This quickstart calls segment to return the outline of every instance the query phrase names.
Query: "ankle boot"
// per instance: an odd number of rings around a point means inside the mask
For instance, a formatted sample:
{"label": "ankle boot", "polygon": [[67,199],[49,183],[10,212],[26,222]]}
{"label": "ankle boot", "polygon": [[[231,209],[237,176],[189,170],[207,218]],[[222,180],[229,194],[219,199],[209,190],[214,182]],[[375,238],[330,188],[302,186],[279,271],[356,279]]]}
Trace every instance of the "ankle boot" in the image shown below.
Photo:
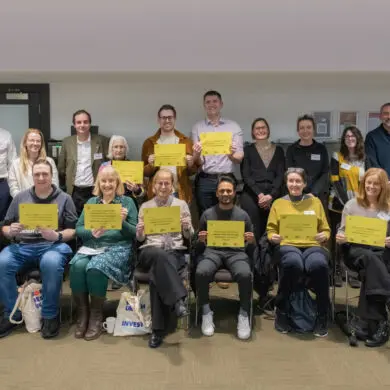
{"label": "ankle boot", "polygon": [[89,297],[88,293],[83,293],[79,294],[75,294],[74,297],[77,307],[77,317],[75,333],[74,332],[75,338],[83,338],[87,330],[89,318]]}
{"label": "ankle boot", "polygon": [[378,347],[385,344],[389,339],[389,324],[387,320],[383,320],[379,322],[376,332],[372,334],[372,336],[368,338],[365,342],[366,347]]}
{"label": "ankle boot", "polygon": [[103,305],[106,297],[101,297],[91,296],[90,312],[88,328],[86,333],[83,339],[90,341],[99,338],[102,332],[103,314]]}

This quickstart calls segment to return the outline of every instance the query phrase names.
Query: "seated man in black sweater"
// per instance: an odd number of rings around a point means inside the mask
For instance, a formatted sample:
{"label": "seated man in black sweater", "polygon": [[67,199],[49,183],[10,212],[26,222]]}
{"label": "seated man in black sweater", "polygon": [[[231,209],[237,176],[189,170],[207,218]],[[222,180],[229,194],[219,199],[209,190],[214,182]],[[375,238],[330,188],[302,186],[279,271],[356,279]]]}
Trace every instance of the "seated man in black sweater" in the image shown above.
{"label": "seated man in black sweater", "polygon": [[212,282],[215,274],[221,266],[227,268],[232,274],[234,281],[238,283],[240,299],[240,309],[238,320],[237,334],[240,339],[249,339],[251,332],[249,318],[250,304],[252,285],[251,281],[252,277],[250,263],[248,256],[245,251],[245,247],[221,247],[209,246],[205,247],[207,243],[207,225],[208,221],[243,221],[245,225],[244,239],[247,244],[255,246],[255,242],[251,220],[247,213],[238,207],[234,205],[234,201],[236,193],[236,185],[233,178],[226,176],[222,176],[219,180],[216,193],[219,203],[205,211],[201,217],[199,227],[199,241],[198,245],[202,247],[203,252],[199,259],[195,277],[198,300],[202,310],[202,333],[206,336],[212,336],[214,332],[213,313],[210,308],[209,301],[209,283]]}

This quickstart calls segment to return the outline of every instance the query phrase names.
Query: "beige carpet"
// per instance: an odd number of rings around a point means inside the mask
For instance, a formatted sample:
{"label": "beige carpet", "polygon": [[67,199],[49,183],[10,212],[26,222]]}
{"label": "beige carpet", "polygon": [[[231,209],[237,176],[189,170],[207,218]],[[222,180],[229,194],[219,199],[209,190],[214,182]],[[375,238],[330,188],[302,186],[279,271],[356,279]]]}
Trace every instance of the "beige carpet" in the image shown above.
{"label": "beige carpet", "polygon": [[[368,390],[390,389],[390,346],[370,350],[362,344],[357,348],[348,347],[346,337],[334,326],[326,339],[316,339],[278,334],[273,328],[273,321],[256,315],[254,336],[251,341],[243,342],[236,339],[235,334],[237,302],[235,286],[228,290],[212,289],[212,294],[219,295],[211,301],[216,311],[216,334],[211,338],[201,337],[198,328],[187,334],[182,330],[168,338],[161,348],[154,350],[148,349],[146,337],[128,338],[117,338],[105,334],[98,340],[90,342],[75,340],[68,324],[64,324],[59,338],[52,340],[42,340],[39,334],[28,334],[22,329],[8,337],[0,340],[0,390],[70,389],[79,390],[99,389],[116,390],[128,389],[151,390],[233,389],[284,390],[308,389]],[[64,311],[68,310],[69,297],[67,287],[64,294]],[[337,295],[340,303],[344,290],[338,288]],[[115,304],[108,304],[108,313],[115,309]],[[110,293],[111,298],[117,297],[119,293]]]}

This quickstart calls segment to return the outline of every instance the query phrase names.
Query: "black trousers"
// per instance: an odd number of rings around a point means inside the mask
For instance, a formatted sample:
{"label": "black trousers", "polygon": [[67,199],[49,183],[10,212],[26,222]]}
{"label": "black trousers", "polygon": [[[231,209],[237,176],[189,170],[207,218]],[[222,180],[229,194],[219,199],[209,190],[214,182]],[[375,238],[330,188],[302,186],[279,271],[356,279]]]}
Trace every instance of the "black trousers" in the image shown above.
{"label": "black trousers", "polygon": [[332,260],[336,266],[341,267],[341,256],[336,257],[336,251],[337,245],[335,237],[336,237],[337,231],[337,226],[340,224],[341,220],[342,214],[331,210],[329,210],[330,223],[331,231],[331,246]]}
{"label": "black trousers", "polygon": [[78,216],[80,216],[83,210],[84,204],[93,196],[92,193],[94,187],[74,187],[73,189],[72,198],[75,205]]}
{"label": "black trousers", "polygon": [[164,331],[168,330],[172,316],[172,309],[176,302],[187,297],[187,291],[179,274],[179,272],[185,265],[184,251],[165,251],[164,249],[155,247],[147,247],[140,250],[138,266],[149,272],[150,278],[149,286],[150,290],[152,325],[153,331]]}
{"label": "black trousers", "polygon": [[240,299],[240,305],[242,309],[249,313],[250,309],[250,304],[252,289],[252,284],[251,280],[252,276],[248,255],[244,252],[218,250],[210,248],[206,248],[198,263],[195,276],[196,282],[196,287],[199,305],[202,306],[209,303],[209,284],[213,281],[215,273],[223,266],[231,273],[234,281],[238,283]]}
{"label": "black trousers", "polygon": [[361,281],[361,286],[358,307],[358,315],[364,320],[374,320],[379,321],[387,319],[386,302],[390,296],[390,251],[388,248],[384,249],[357,245],[343,245],[344,257],[344,261],[347,267],[359,273]]}
{"label": "black trousers", "polygon": [[304,277],[307,277],[310,283],[308,287],[312,287],[316,295],[317,309],[319,315],[327,315],[329,304],[329,277],[328,256],[326,250],[320,247],[299,248],[286,245],[288,246],[280,246],[279,252],[280,262],[279,266],[280,274],[279,286],[275,304],[281,311],[286,312],[288,309],[289,297],[291,293],[297,290]]}
{"label": "black trousers", "polygon": [[270,209],[264,209],[258,206],[258,198],[247,191],[244,190],[240,198],[240,205],[243,210],[247,212],[251,219],[252,223],[254,227],[254,232],[257,244],[265,232]]}

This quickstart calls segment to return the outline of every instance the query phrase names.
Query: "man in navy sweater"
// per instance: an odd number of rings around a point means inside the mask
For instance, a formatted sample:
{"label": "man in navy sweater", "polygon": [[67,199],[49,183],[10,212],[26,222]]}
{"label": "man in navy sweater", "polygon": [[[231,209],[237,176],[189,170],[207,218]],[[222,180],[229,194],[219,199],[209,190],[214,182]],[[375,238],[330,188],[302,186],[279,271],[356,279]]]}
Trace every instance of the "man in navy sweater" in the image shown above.
{"label": "man in navy sweater", "polygon": [[375,167],[384,169],[390,178],[390,102],[389,102],[382,105],[380,111],[380,117],[382,124],[378,127],[367,134],[365,142],[365,150],[371,167]]}

